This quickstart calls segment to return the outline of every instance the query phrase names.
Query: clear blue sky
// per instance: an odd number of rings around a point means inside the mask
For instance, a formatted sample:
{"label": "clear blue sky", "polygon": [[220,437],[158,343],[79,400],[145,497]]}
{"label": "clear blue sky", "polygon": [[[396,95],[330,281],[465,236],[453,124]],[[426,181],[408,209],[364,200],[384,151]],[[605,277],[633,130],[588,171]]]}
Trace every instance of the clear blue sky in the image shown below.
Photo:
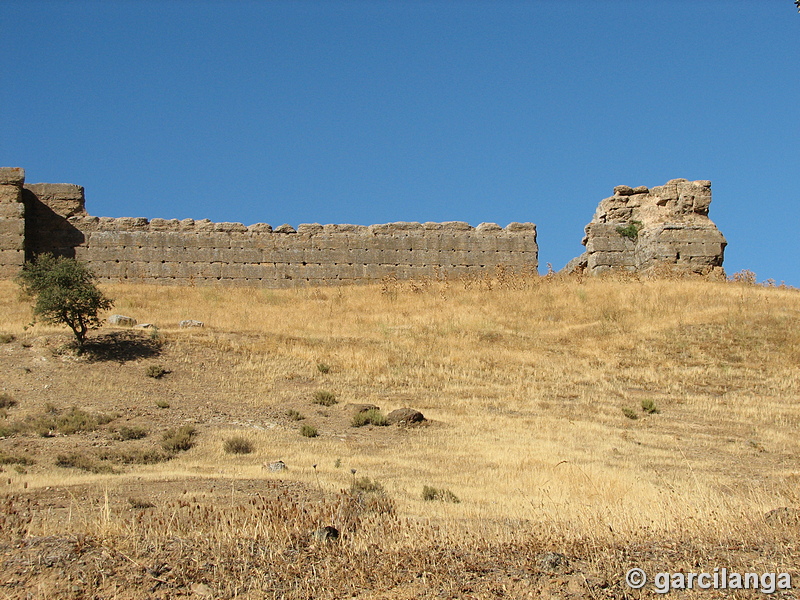
{"label": "clear blue sky", "polygon": [[0,116],[0,165],[25,167],[28,182],[66,182],[84,185],[90,214],[298,224],[304,222],[369,224],[397,221],[537,222],[541,264],[559,268],[583,250],[580,241],[598,203],[618,184],[656,186],[674,178],[713,180],[711,216],[729,240],[725,264],[729,273],[749,267],[759,275],[800,287],[800,18],[792,0],[300,1],[49,2],[4,0],[0,25]]}

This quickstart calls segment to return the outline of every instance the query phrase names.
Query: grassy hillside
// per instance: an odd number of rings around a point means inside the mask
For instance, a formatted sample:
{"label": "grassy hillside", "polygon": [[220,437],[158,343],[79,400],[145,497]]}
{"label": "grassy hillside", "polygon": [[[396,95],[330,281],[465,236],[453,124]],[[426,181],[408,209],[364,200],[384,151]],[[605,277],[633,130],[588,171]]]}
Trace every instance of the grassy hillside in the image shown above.
{"label": "grassy hillside", "polygon": [[[62,347],[70,340],[65,330],[38,326],[25,329],[31,314],[12,283],[0,282],[0,332],[10,341],[0,345],[1,392],[12,400],[2,411],[0,457],[6,456],[5,570],[15,573],[1,589],[12,598],[24,588],[43,598],[66,583],[52,574],[63,565],[26,571],[20,566],[39,541],[21,547],[18,540],[87,540],[85,553],[105,552],[119,580],[92,575],[94,583],[70,582],[77,598],[91,589],[146,589],[169,598],[183,593],[211,597],[488,597],[627,597],[622,575],[631,565],[676,570],[693,566],[773,570],[797,564],[794,512],[780,523],[763,518],[770,509],[798,506],[800,389],[800,296],[796,290],[694,280],[499,278],[488,281],[386,282],[372,286],[284,290],[106,286],[118,312],[157,325],[157,331],[106,327],[93,334],[90,352],[80,357]],[[401,406],[421,410],[430,421],[415,427],[352,426],[355,403],[379,405],[383,414]],[[169,453],[161,442],[166,431],[188,424],[196,430],[191,449]],[[339,541],[325,544],[308,533],[329,523],[343,531]],[[225,452],[232,437],[251,443],[251,453]],[[424,486],[449,491],[448,501],[423,499]],[[318,391],[333,394],[338,402],[327,407],[313,402]],[[178,329],[177,322],[189,318],[206,322],[203,329]],[[273,473],[265,465],[282,459],[289,469]],[[161,573],[151,565],[157,555],[171,564]],[[147,369],[158,365],[169,373],[148,378]],[[303,425],[317,429],[317,437],[300,435]],[[124,439],[131,431],[147,434],[140,439]],[[215,568],[199,568],[213,554]]]}

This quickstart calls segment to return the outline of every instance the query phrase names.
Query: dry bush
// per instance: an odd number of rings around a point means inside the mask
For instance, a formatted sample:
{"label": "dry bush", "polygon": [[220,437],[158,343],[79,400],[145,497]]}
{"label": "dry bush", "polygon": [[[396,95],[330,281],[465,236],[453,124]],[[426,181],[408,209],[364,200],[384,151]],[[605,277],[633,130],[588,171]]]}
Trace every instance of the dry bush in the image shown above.
{"label": "dry bush", "polygon": [[197,433],[196,429],[193,425],[187,424],[182,425],[182,426],[168,430],[163,434],[161,444],[162,448],[168,453],[173,454],[180,452],[189,450],[194,444],[194,438]]}
{"label": "dry bush", "polygon": [[239,454],[248,454],[254,452],[254,445],[252,441],[241,436],[235,436],[224,440],[223,448],[226,453]]}
{"label": "dry bush", "polygon": [[449,489],[441,488],[425,485],[422,491],[422,499],[426,501],[439,501],[444,502],[459,503],[460,499],[451,491]]}
{"label": "dry bush", "polygon": [[145,373],[147,377],[158,379],[162,377],[170,372],[160,364],[149,365],[145,370]]}
{"label": "dry bush", "polygon": [[305,424],[300,427],[300,432],[301,436],[311,438],[317,437],[319,434],[317,428],[311,425]]}
{"label": "dry bush", "polygon": [[146,429],[138,426],[121,426],[115,431],[114,438],[121,441],[136,440],[146,437],[148,433]]}
{"label": "dry bush", "polygon": [[69,454],[59,454],[55,462],[56,466],[63,468],[73,468],[97,474],[104,473],[115,473],[114,468],[110,465],[86,454],[78,452],[74,452]]}
{"label": "dry bush", "polygon": [[357,412],[351,419],[351,423],[353,427],[361,427],[370,424],[377,426],[387,426],[388,424],[386,416],[376,409],[369,409],[369,410]]}
{"label": "dry bush", "polygon": [[322,390],[317,390],[314,394],[312,399],[313,403],[328,407],[333,405],[338,402],[334,393],[328,391]]}

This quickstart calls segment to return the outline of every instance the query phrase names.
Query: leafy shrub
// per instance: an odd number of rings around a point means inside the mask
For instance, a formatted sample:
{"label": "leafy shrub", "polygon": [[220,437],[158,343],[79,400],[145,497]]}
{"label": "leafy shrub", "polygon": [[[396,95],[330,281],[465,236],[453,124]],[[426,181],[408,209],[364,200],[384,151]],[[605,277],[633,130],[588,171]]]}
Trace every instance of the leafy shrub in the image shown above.
{"label": "leafy shrub", "polygon": [[186,424],[179,427],[168,430],[163,434],[161,445],[166,452],[173,454],[183,451],[189,450],[193,445],[193,440],[196,434],[196,430],[191,424]]}
{"label": "leafy shrub", "polygon": [[155,404],[158,408],[162,409],[166,409],[170,408],[170,405],[168,401],[162,399],[158,399]]}
{"label": "leafy shrub", "polygon": [[325,363],[318,363],[317,366],[317,370],[322,374],[328,374],[330,371],[331,367]]}
{"label": "leafy shrub", "polygon": [[376,409],[370,409],[366,411],[359,412],[353,415],[352,422],[352,427],[360,427],[369,424],[380,426],[384,426],[389,425],[385,415]]}
{"label": "leafy shrub", "polygon": [[295,421],[299,421],[305,419],[305,417],[298,411],[294,409],[290,409],[286,411],[286,415],[290,420]]}
{"label": "leafy shrub", "polygon": [[40,319],[45,323],[66,325],[72,330],[77,342],[79,349],[83,349],[87,332],[102,325],[98,315],[101,310],[107,310],[113,305],[113,301],[105,297],[94,283],[95,277],[86,264],[73,258],[57,257],[50,254],[38,255],[35,261],[26,263],[17,279],[24,292],[35,299],[33,309],[34,319]]}
{"label": "leafy shrub", "polygon": [[14,341],[15,337],[13,334],[0,333],[0,343],[6,344],[11,342]]}
{"label": "leafy shrub", "polygon": [[317,390],[314,394],[312,401],[316,404],[324,406],[332,406],[338,402],[334,393],[322,390]]}
{"label": "leafy shrub", "polygon": [[254,444],[249,440],[240,436],[225,439],[224,446],[224,450],[226,453],[239,454],[248,454],[254,451]]}
{"label": "leafy shrub", "polygon": [[151,365],[146,368],[146,376],[157,379],[162,377],[170,372],[162,366],[164,365],[157,364],[159,365]]}
{"label": "leafy shrub", "polygon": [[639,418],[639,415],[632,409],[628,407],[624,407],[621,409],[623,413],[628,419],[635,420]]}
{"label": "leafy shrub", "polygon": [[643,399],[641,403],[642,409],[645,413],[650,414],[656,414],[660,413],[660,411],[652,399]]}
{"label": "leafy shrub", "polygon": [[638,235],[643,226],[643,222],[636,220],[632,220],[625,226],[618,226],[615,231],[621,236],[635,241],[638,239]]}
{"label": "leafy shrub", "polygon": [[141,427],[133,427],[123,426],[116,430],[115,438],[122,441],[142,439],[147,436],[147,430]]}
{"label": "leafy shrub", "polygon": [[10,408],[16,405],[18,402],[9,395],[5,393],[0,393],[0,409]]}
{"label": "leafy shrub", "polygon": [[313,438],[318,436],[318,430],[314,427],[310,425],[306,424],[300,428],[300,434],[305,437]]}
{"label": "leafy shrub", "polygon": [[422,496],[423,500],[428,501],[438,501],[455,503],[459,503],[460,499],[452,492],[448,489],[442,488],[437,488],[426,485],[423,487]]}

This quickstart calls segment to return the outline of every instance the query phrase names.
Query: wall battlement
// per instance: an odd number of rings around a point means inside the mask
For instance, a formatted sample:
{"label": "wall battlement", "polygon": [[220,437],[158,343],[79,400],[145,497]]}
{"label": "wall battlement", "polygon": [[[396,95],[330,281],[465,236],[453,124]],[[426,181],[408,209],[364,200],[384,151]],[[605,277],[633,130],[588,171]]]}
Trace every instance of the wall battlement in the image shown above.
{"label": "wall battlement", "polygon": [[0,168],[0,278],[13,277],[27,260],[45,252],[74,257],[87,262],[100,280],[185,284],[262,285],[266,287],[286,287],[379,280],[387,275],[403,278],[491,274],[498,267],[535,273],[539,263],[535,224],[514,222],[504,228],[488,222],[475,227],[463,222],[429,223],[402,222],[368,226],[303,224],[294,229],[289,224],[274,228],[267,224],[215,223],[208,220],[178,219],[112,218],[91,216],[86,212],[83,187],[69,184],[24,184],[24,170]]}

